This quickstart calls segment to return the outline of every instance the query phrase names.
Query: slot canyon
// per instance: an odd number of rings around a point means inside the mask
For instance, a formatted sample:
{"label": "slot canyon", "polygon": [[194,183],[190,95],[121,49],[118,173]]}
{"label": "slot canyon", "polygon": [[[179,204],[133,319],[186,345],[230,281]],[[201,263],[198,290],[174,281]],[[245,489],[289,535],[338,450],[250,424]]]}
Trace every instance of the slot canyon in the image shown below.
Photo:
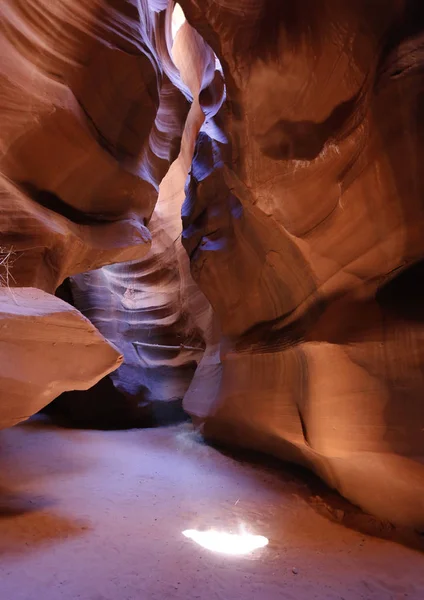
{"label": "slot canyon", "polygon": [[422,0],[178,0],[0,0],[0,600],[398,600],[424,599],[424,185],[421,191],[420,157],[424,157],[424,5]]}

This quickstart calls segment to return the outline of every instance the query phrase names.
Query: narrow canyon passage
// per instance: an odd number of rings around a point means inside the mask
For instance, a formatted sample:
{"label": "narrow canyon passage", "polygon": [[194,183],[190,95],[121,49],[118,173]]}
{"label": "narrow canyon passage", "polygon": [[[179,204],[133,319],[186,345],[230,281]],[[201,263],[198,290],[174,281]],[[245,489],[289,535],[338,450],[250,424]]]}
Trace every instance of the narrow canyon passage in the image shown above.
{"label": "narrow canyon passage", "polygon": [[424,600],[424,184],[424,0],[178,0],[0,0],[0,600]]}
{"label": "narrow canyon passage", "polygon": [[[424,556],[419,550],[406,547],[396,536],[377,521],[362,514],[304,473],[297,473],[283,464],[276,470],[229,456],[201,443],[188,424],[155,429],[109,432],[63,430],[39,421],[31,421],[0,433],[0,598],[11,600],[165,600],[169,599],[234,600],[312,600],[401,600],[421,600],[424,596]],[[187,529],[237,531],[242,527],[250,533],[266,536],[270,544],[245,556],[231,556],[206,550],[181,534]],[[362,532],[380,533],[386,540]]]}

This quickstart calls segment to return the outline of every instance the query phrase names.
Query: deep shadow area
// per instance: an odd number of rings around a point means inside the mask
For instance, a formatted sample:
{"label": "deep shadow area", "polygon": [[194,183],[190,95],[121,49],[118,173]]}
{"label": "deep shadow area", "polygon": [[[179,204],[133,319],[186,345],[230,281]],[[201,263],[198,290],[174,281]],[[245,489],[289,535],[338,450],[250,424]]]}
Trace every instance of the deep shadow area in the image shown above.
{"label": "deep shadow area", "polygon": [[392,277],[383,285],[379,289],[376,296],[377,301],[382,308],[386,309],[396,316],[409,321],[423,322],[424,292],[424,261],[420,261],[409,266],[403,270],[399,269],[398,272],[393,273]]}
{"label": "deep shadow area", "polygon": [[109,219],[103,215],[90,214],[68,204],[64,201],[56,194],[48,190],[39,190],[32,184],[25,182],[20,186],[23,191],[38,204],[64,217],[75,224],[82,225],[90,225],[92,226],[104,224],[113,221],[113,215]]}
{"label": "deep shadow area", "polygon": [[156,427],[181,423],[190,419],[183,409],[181,399],[166,402],[158,401],[145,402],[141,399],[137,403],[133,397],[127,397],[116,389],[108,375],[87,391],[80,391],[76,390],[64,393],[47,406],[41,412],[49,417],[53,423],[62,427],[81,429],[88,429],[109,431]]}
{"label": "deep shadow area", "polygon": [[63,427],[86,429],[111,430],[128,429],[136,427],[154,427],[154,416],[149,405],[140,403],[136,404],[133,399],[128,399],[115,388],[110,377],[105,377],[87,391],[83,390],[76,390],[64,393],[43,409],[42,413],[48,415],[54,423]]}
{"label": "deep shadow area", "polygon": [[328,140],[346,137],[353,127],[359,123],[361,117],[357,115],[363,94],[361,90],[350,99],[337,105],[326,119],[320,123],[309,121],[292,122],[287,120],[281,119],[275,123],[262,135],[258,136],[258,141],[264,154],[275,160],[298,160],[311,161],[318,157]]}

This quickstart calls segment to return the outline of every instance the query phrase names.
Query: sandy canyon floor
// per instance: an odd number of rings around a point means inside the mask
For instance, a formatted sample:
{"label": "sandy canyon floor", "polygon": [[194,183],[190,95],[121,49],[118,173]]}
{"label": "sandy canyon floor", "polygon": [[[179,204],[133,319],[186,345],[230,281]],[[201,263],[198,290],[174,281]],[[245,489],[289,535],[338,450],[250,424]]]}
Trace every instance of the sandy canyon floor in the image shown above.
{"label": "sandy canyon floor", "polygon": [[[292,600],[383,600],[407,598],[417,600],[424,599],[424,545],[419,537],[394,529],[363,514],[307,474],[281,464],[266,467],[258,460],[252,464],[244,456],[234,457],[200,443],[187,424],[167,428],[111,432],[77,431],[56,428],[42,421],[32,421],[0,433],[0,599],[11,600],[162,600],[171,599],[232,600]],[[206,550],[181,534],[185,529],[238,531],[242,528],[270,539],[268,546],[245,557],[226,556]]]}

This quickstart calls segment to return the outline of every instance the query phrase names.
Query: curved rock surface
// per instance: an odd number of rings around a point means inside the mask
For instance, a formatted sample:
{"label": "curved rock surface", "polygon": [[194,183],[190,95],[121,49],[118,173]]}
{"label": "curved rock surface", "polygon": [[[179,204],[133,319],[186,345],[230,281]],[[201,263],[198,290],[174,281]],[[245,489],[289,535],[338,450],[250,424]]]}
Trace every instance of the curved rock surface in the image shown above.
{"label": "curved rock surface", "polygon": [[[181,207],[184,200],[184,186],[191,163],[196,137],[205,120],[205,111],[198,98],[209,89],[215,93],[215,112],[223,100],[223,85],[216,87],[217,74],[215,57],[210,48],[187,23],[176,23],[180,26],[172,43],[172,64],[175,71],[173,80],[192,100],[183,135],[180,153],[160,185],[159,196],[149,227],[152,238],[152,248],[148,255],[136,261],[109,266],[70,278],[71,302],[88,317],[105,337],[113,342],[124,354],[124,364],[110,376],[114,386],[105,381],[86,393],[69,393],[56,401],[54,411],[75,423],[99,427],[114,427],[121,423],[128,426],[153,422],[163,422],[177,414],[183,397],[193,377],[197,365],[203,354],[212,316],[210,306],[190,277],[188,257],[181,244]],[[168,9],[163,23],[169,27],[172,11]]]}
{"label": "curved rock surface", "polygon": [[53,294],[67,277],[108,265],[141,258],[151,247],[151,236],[146,226],[156,203],[160,182],[177,156],[189,106],[186,90],[174,84],[176,70],[170,58],[164,23],[164,6],[157,2],[122,0],[91,0],[51,2],[47,0],[5,0],[0,7],[0,115],[2,125],[0,141],[0,279],[7,286],[35,287]]}
{"label": "curved rock surface", "polygon": [[[199,364],[183,403],[208,439],[261,450],[312,468],[327,482],[364,509],[392,521],[424,529],[423,293],[419,283],[422,279],[424,209],[421,186],[424,11],[419,0],[296,0],[180,0],[189,22],[177,33],[172,56],[171,23],[173,4],[164,0],[4,0],[0,8],[0,115],[3,125],[0,147],[0,263],[2,282],[53,292],[70,275],[75,303],[125,355],[125,365],[96,389],[96,404],[109,389],[121,391],[137,407],[183,396],[198,360]],[[183,244],[190,261],[192,279],[179,241],[183,183],[188,172],[183,215]],[[154,249],[146,256],[151,240],[146,226],[150,221]]]}
{"label": "curved rock surface", "polygon": [[116,348],[102,337],[92,324],[75,309],[58,298],[34,288],[18,288],[10,289],[0,288],[0,386],[2,397],[0,404],[0,428],[10,427],[34,414],[62,392],[72,389],[84,390],[94,385],[99,379],[118,367],[122,360],[122,356]]}
{"label": "curved rock surface", "polygon": [[126,0],[96,0],[49,2],[45,0],[5,0],[0,8],[0,51],[2,58],[0,69],[0,116],[2,123],[0,158],[3,245],[13,249],[20,261],[14,276],[18,285],[32,285],[53,292],[65,277],[110,263],[138,258],[149,250],[150,235],[144,226],[154,208],[160,182],[177,153],[189,105],[185,95],[171,82],[172,73],[167,74],[167,49],[159,17],[146,0],[136,3]]}
{"label": "curved rock surface", "polygon": [[209,132],[200,132],[183,209],[183,241],[191,260],[192,275],[216,312],[222,334],[200,367],[184,402],[207,438],[268,452],[311,467],[332,486],[366,510],[394,522],[424,528],[424,450],[422,294],[410,284],[422,278],[424,212],[419,167],[424,148],[420,134],[422,123],[423,11],[417,2],[380,2],[301,1],[294,3],[267,1],[182,0],[186,16],[216,52],[224,68],[228,99],[221,116],[230,143],[224,144]]}

